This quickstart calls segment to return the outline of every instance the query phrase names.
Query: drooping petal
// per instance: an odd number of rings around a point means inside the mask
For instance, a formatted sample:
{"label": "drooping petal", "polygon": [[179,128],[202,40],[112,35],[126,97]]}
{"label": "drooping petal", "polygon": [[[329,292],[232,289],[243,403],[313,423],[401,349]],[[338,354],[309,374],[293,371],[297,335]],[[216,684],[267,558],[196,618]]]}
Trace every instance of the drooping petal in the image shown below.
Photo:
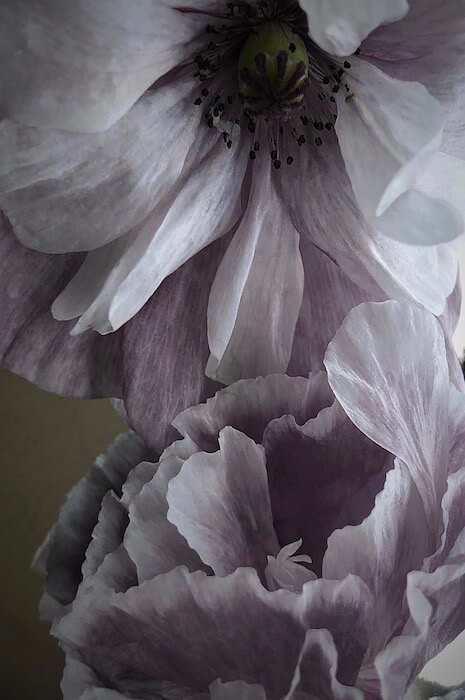
{"label": "drooping petal", "polygon": [[312,570],[320,574],[323,556],[327,545],[327,539],[335,528],[358,524],[368,515],[374,503],[375,496],[383,486],[386,470],[392,466],[392,457],[356,429],[337,402],[333,406],[323,409],[317,416],[300,427],[292,416],[284,416],[271,422],[265,432],[263,439],[267,460],[267,467],[274,526],[281,545],[302,538],[303,544],[302,550],[312,558]]}
{"label": "drooping petal", "polygon": [[442,329],[434,317],[415,307],[393,301],[376,304],[363,304],[350,312],[327,350],[325,361],[330,385],[347,414],[363,433],[405,462],[423,500],[428,522],[431,546],[436,546],[440,503],[446,485],[449,445],[448,417],[449,405],[449,377]]}
{"label": "drooping petal", "polygon": [[204,372],[209,355],[206,324],[207,305],[211,282],[228,241],[224,237],[200,252],[164,281],[161,286],[139,313],[122,328],[122,363],[124,370],[124,401],[130,423],[154,450],[157,455],[179,434],[169,424],[179,412],[206,399],[215,393],[219,385],[206,378]]}
{"label": "drooping petal", "polygon": [[105,334],[118,329],[138,312],[166,278],[190,258],[216,239],[229,232],[239,215],[241,186],[248,155],[243,147],[231,153],[219,139],[212,139],[208,129],[205,138],[192,158],[198,165],[190,170],[175,192],[171,192],[167,202],[163,201],[147,219],[129,234],[88,255],[75,277],[53,304],[54,316],[63,320],[81,316],[72,331],[77,334],[91,328]]}
{"label": "drooping petal", "polygon": [[271,178],[271,161],[260,157],[251,168],[252,183],[246,212],[220,265],[211,290],[208,312],[208,335],[211,355],[207,368],[207,375],[228,385],[239,379],[286,371],[290,358],[296,324],[301,305],[304,281],[303,269],[299,249],[299,237],[274,191]]}
{"label": "drooping petal", "polygon": [[301,700],[305,698],[318,698],[322,700],[361,700],[362,696],[361,692],[355,688],[350,688],[341,684],[336,678],[338,655],[331,635],[327,629],[308,630],[290,691],[284,700]]}
{"label": "drooping petal", "polygon": [[203,33],[204,23],[201,16],[172,9],[174,2],[152,2],[148,0],[134,0],[129,8],[125,0],[104,0],[89,3],[85,0],[54,2],[43,0],[33,5],[27,1],[4,0],[0,10],[0,60],[3,66],[0,88],[0,109],[3,114],[29,125],[63,129],[79,132],[92,132],[105,130],[118,120],[157,79],[192,55],[196,48],[196,38]]}
{"label": "drooping petal", "polygon": [[300,0],[300,4],[307,13],[310,37],[328,53],[340,56],[347,56],[353,53],[357,49],[364,38],[378,26],[387,23],[393,22],[404,16],[408,9],[407,0],[378,0],[374,2],[370,0]]}
{"label": "drooping petal", "polygon": [[43,550],[39,550],[34,565],[46,575],[45,592],[63,606],[72,602],[82,577],[81,570],[93,530],[97,523],[102,501],[107,491],[111,489],[120,494],[122,486],[130,470],[147,457],[147,448],[139,437],[132,432],[119,436],[103,455],[99,456],[89,471],[71,491],[65,504],[61,509],[57,522],[49,535]]}
{"label": "drooping petal", "polygon": [[385,645],[395,631],[402,616],[402,606],[408,572],[421,568],[424,557],[429,554],[428,525],[421,498],[405,465],[397,459],[396,466],[387,475],[384,487],[378,495],[372,512],[360,525],[354,526],[349,525],[340,530],[336,530],[330,535],[323,563],[323,577],[329,579],[342,579],[350,572],[363,579],[373,593],[375,618],[370,639],[370,647],[364,663],[370,662]]}
{"label": "drooping petal", "polygon": [[286,415],[293,415],[298,423],[303,423],[316,416],[321,409],[332,404],[334,397],[328,386],[325,372],[313,372],[308,379],[301,377],[291,378],[285,375],[270,375],[252,380],[242,380],[220,391],[204,404],[192,407],[177,416],[173,422],[174,426],[183,436],[187,436],[195,442],[201,451],[216,451],[218,447],[218,433],[227,426],[231,426],[260,443],[268,423],[274,419]]}
{"label": "drooping petal", "polygon": [[7,120],[0,123],[0,202],[13,224],[17,237],[24,245],[43,252],[57,253],[94,250],[127,233],[146,220],[158,203],[176,184],[185,164],[187,154],[198,133],[202,112],[193,103],[199,87],[193,77],[182,75],[175,80],[144,95],[123,119],[103,134],[78,135],[65,132],[25,127]]}
{"label": "drooping petal", "polygon": [[408,192],[418,181],[440,145],[445,118],[440,105],[421,84],[395,80],[365,61],[353,60],[350,75],[351,96],[345,97],[341,92],[338,96],[338,118],[335,126],[342,154],[355,196],[367,220],[388,236],[409,243],[440,243],[457,237],[464,229],[459,213],[447,203],[434,199],[428,204],[431,221],[416,215],[416,205],[425,205],[427,196]]}
{"label": "drooping petal", "polygon": [[122,379],[119,359],[120,339],[117,335],[102,337],[92,331],[77,337],[69,336],[71,324],[55,321],[49,311],[53,300],[75,272],[81,261],[81,256],[48,256],[26,249],[17,242],[8,221],[0,212],[0,315],[2,331],[0,335],[0,359],[2,366],[25,377],[44,389],[61,394],[89,398],[122,396]]}
{"label": "drooping petal", "polygon": [[216,576],[225,576],[239,567],[249,566],[256,569],[263,581],[268,555],[276,555],[280,548],[273,528],[264,451],[252,440],[233,428],[227,427],[222,430],[219,437],[220,450],[212,454],[204,453],[195,454],[186,461],[178,474],[170,481],[167,498],[169,507],[167,517],[185,538],[189,544],[200,556],[203,562],[211,567]]}

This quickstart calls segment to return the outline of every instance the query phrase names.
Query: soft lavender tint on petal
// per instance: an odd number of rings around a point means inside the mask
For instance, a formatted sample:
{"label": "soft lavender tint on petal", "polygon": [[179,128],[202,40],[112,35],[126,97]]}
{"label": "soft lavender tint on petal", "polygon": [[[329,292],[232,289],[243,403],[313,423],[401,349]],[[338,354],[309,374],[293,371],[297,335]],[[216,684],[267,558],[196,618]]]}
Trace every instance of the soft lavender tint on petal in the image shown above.
{"label": "soft lavender tint on petal", "polygon": [[212,454],[199,453],[189,458],[182,467],[178,475],[170,481],[167,498],[169,504],[167,519],[174,524],[190,545],[200,556],[203,562],[211,567],[215,575],[224,576],[243,566],[250,566],[257,570],[263,580],[268,555],[276,555],[280,549],[273,527],[264,451],[262,447],[238,431],[228,427],[222,430],[219,437],[220,450]]}
{"label": "soft lavender tint on petal", "polygon": [[320,574],[323,556],[326,549],[328,537],[334,529],[349,524],[355,525],[368,515],[373,505],[376,494],[382,489],[386,472],[392,465],[392,457],[358,430],[337,403],[325,409],[302,426],[297,425],[294,416],[284,416],[271,422],[265,432],[263,439],[267,460],[268,477],[275,530],[281,545],[303,538],[302,551],[312,557],[311,569]]}
{"label": "soft lavender tint on petal", "polygon": [[387,474],[384,488],[377,496],[375,505],[370,515],[358,526],[347,526],[340,530],[336,530],[330,535],[323,563],[323,577],[329,579],[343,579],[349,572],[361,577],[367,584],[374,597],[374,620],[366,662],[371,661],[379,650],[383,648],[397,627],[402,615],[402,607],[407,575],[410,571],[421,567],[424,557],[429,553],[428,526],[421,498],[405,465],[397,459],[396,467]]}
{"label": "soft lavender tint on petal", "polygon": [[264,432],[269,422],[284,415],[293,415],[298,423],[303,423],[315,416],[323,407],[333,404],[334,396],[329,388],[325,372],[312,372],[308,379],[301,377],[290,378],[285,375],[270,375],[252,380],[242,380],[220,391],[204,404],[189,408],[175,418],[173,425],[182,435],[187,436],[197,444],[201,451],[216,451],[218,447],[218,433],[227,426],[232,426],[260,443]]}
{"label": "soft lavender tint on petal", "polygon": [[0,60],[4,67],[0,88],[0,111],[28,125],[65,129],[78,132],[91,132],[105,130],[126,113],[138,98],[162,75],[191,55],[196,49],[195,39],[203,30],[202,16],[174,11],[175,2],[153,2],[149,0],[134,0],[129,7],[125,0],[41,0],[33,5],[23,0],[4,0],[0,10]]}
{"label": "soft lavender tint on petal", "polygon": [[[363,217],[353,194],[336,137],[329,132],[325,137],[324,147],[313,150],[311,159],[307,162],[302,157],[295,165],[295,178],[286,178],[280,173],[280,195],[289,208],[291,217],[297,230],[331,258],[352,281],[367,292],[370,300],[383,299],[383,294],[388,298],[412,300],[437,315],[443,313],[446,297],[453,291],[457,275],[457,263],[448,246],[415,247],[390,239],[374,230]],[[306,256],[303,249],[304,265]]]}
{"label": "soft lavender tint on petal", "polygon": [[435,318],[418,308],[392,301],[376,304],[363,304],[350,312],[328,349],[325,360],[330,385],[349,417],[366,435],[405,462],[424,502],[432,546],[437,541],[436,524],[442,496],[445,490],[449,445],[448,422],[449,398],[449,378],[442,328]]}
{"label": "soft lavender tint on petal", "polygon": [[408,4],[405,0],[300,0],[300,4],[307,13],[310,37],[323,49],[330,54],[341,56],[347,56],[353,53],[359,46],[362,40],[379,25],[392,22],[401,18],[408,11]]}
{"label": "soft lavender tint on petal", "polygon": [[450,688],[445,687],[437,683],[432,682],[419,678],[410,688],[404,700],[441,700],[464,700],[465,696],[465,686],[464,684]]}
{"label": "soft lavender tint on petal", "polygon": [[316,698],[320,700],[362,700],[362,695],[359,690],[342,685],[336,678],[338,655],[331,635],[327,629],[308,630],[290,691],[284,700],[302,700]]}
{"label": "soft lavender tint on petal", "polygon": [[[46,569],[45,593],[63,605],[69,604],[73,600],[82,577],[81,568],[84,562],[93,531],[98,521],[102,500],[107,492],[111,489],[120,494],[124,482],[130,470],[147,457],[147,448],[139,437],[132,432],[118,436],[105,453],[99,456],[89,471],[71,491],[65,504],[62,508],[57,521],[49,536],[44,550],[40,550],[34,564],[40,570]],[[95,572],[96,565],[91,567],[89,560],[86,568]]]}
{"label": "soft lavender tint on petal", "polygon": [[274,191],[271,176],[271,162],[261,157],[251,165],[252,184],[246,212],[220,265],[211,290],[208,312],[208,335],[211,354],[206,374],[227,385],[239,379],[286,371],[292,348],[295,328],[301,305],[304,282],[304,274],[299,249],[299,237],[288,217],[287,212]]}
{"label": "soft lavender tint on petal", "polygon": [[53,319],[50,310],[51,303],[73,275],[81,262],[81,256],[48,256],[27,250],[17,242],[10,225],[0,211],[0,309],[2,331],[0,335],[0,358],[2,366],[25,377],[44,389],[61,394],[93,398],[104,396],[122,396],[121,368],[119,363],[120,339],[118,335],[103,337],[94,332],[84,334],[78,338],[68,335],[72,324],[59,322]]}
{"label": "soft lavender tint on petal", "polygon": [[181,75],[170,83],[145,94],[116,125],[104,133],[83,136],[64,132],[25,127],[6,120],[0,123],[0,178],[1,204],[12,222],[17,237],[24,245],[43,252],[56,253],[93,250],[129,232],[146,219],[160,201],[175,185],[183,169],[189,149],[195,141],[201,121],[201,114],[193,102],[198,89],[194,77]]}
{"label": "soft lavender tint on petal", "polygon": [[[72,612],[55,626],[54,633],[66,645],[79,651],[107,685],[109,676],[113,679],[112,687],[120,692],[131,691],[135,697],[144,690],[154,692],[158,682],[164,680],[199,692],[207,690],[210,684],[219,677],[225,681],[241,680],[264,687],[270,700],[282,698],[288,690],[304,637],[304,613],[311,599],[287,592],[269,593],[262,587],[255,572],[250,569],[241,569],[226,577],[207,577],[201,572],[189,573],[183,566],[121,594],[84,594],[75,601]],[[220,634],[211,634],[214,629],[221,630]],[[195,639],[195,654],[191,646]]]}
{"label": "soft lavender tint on petal", "polygon": [[[440,144],[445,119],[439,104],[420,83],[407,83],[393,79],[365,61],[353,60],[350,79],[353,98],[338,97],[339,113],[335,128],[347,171],[357,200],[366,218],[376,226],[375,217],[382,217],[379,223],[383,233],[401,241],[417,243],[421,240],[422,227],[426,222],[414,216],[411,198],[418,199],[421,195],[413,195],[409,198],[405,194],[420,178]],[[434,211],[434,225],[424,226],[423,244],[439,243],[457,237],[463,230],[458,213],[443,203],[429,203],[430,217]],[[400,211],[410,223],[411,231],[401,217]],[[388,216],[391,205],[395,205],[395,211]]]}
{"label": "soft lavender tint on petal", "polygon": [[398,700],[428,660],[457,636],[465,628],[465,600],[463,594],[465,582],[465,564],[442,566],[431,574],[415,571],[408,575],[406,597],[412,622],[402,635],[394,638],[378,656],[375,663],[380,680],[383,696],[387,700]]}
{"label": "soft lavender tint on petal", "polygon": [[228,240],[223,237],[195,256],[164,281],[156,293],[136,316],[122,328],[122,365],[124,369],[124,402],[132,425],[158,455],[178,434],[170,425],[175,416],[181,411],[204,400],[214,394],[219,385],[205,377],[204,370],[209,356],[206,325],[206,314],[210,285]]}
{"label": "soft lavender tint on petal", "polygon": [[152,480],[147,483],[133,500],[129,508],[130,521],[124,536],[125,547],[136,566],[139,583],[160,574],[168,572],[177,566],[184,564],[192,570],[205,569],[197,553],[189,546],[187,541],[172,523],[167,520],[168,505],[167,493],[170,480],[178,474],[182,466],[182,459],[171,457],[162,460]]}
{"label": "soft lavender tint on petal", "polygon": [[451,156],[441,152],[437,152],[433,157],[430,166],[423,174],[417,184],[418,188],[424,193],[432,197],[439,198],[446,201],[454,207],[464,218],[465,214],[465,161],[456,157]]}
{"label": "soft lavender tint on petal", "polygon": [[156,208],[146,221],[129,234],[99,250],[89,254],[75,277],[53,305],[54,315],[63,320],[81,315],[72,332],[77,334],[92,328],[104,334],[116,330],[136,314],[165,279],[196,253],[221,236],[229,232],[239,215],[242,181],[248,155],[243,147],[231,154],[218,139],[212,140],[209,130],[196,155],[199,160],[196,168],[188,173],[173,193]]}
{"label": "soft lavender tint on petal", "polygon": [[85,559],[82,565],[82,576],[85,579],[93,575],[99,568],[108,554],[115,551],[120,545],[128,523],[128,514],[126,508],[121,504],[120,500],[113,491],[108,491],[103,498],[97,522],[93,530],[90,542],[86,551]]}

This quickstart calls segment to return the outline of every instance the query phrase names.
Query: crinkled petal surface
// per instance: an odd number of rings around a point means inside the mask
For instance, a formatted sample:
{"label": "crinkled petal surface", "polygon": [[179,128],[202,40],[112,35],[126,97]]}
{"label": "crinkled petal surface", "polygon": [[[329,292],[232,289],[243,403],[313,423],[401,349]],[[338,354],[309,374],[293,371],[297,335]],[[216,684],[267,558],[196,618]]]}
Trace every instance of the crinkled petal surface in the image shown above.
{"label": "crinkled petal surface", "polygon": [[300,4],[307,13],[310,36],[323,49],[330,54],[341,56],[347,56],[353,53],[359,46],[362,40],[379,25],[393,22],[404,16],[408,9],[407,0],[300,0]]}
{"label": "crinkled petal surface", "polygon": [[[28,0],[4,0],[0,12],[0,61],[9,68],[1,71],[0,96],[0,111],[28,125],[65,129],[78,132],[94,132],[106,129],[116,122],[157,79],[187,58],[196,50],[196,37],[202,29],[202,16],[171,9],[178,4],[172,1],[134,0],[129,6],[125,0],[46,0],[32,3]],[[200,0],[195,4],[200,11],[209,4]]]}

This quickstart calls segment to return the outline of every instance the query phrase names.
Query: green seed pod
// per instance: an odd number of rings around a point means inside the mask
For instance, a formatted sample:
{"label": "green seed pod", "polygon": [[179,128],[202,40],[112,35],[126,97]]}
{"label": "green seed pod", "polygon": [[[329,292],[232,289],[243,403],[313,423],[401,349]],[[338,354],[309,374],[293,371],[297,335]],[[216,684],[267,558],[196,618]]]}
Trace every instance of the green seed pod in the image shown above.
{"label": "green seed pod", "polygon": [[243,45],[239,59],[238,69],[239,93],[246,111],[252,115],[282,113],[288,111],[302,103],[304,92],[308,83],[309,61],[307,49],[301,37],[286,23],[277,21],[269,21],[254,29]]}

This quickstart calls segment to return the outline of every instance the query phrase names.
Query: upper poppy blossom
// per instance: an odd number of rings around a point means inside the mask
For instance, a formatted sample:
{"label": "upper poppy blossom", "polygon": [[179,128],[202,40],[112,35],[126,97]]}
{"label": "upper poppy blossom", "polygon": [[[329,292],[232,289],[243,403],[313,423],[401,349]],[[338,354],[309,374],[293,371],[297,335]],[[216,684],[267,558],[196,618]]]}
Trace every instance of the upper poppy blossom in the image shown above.
{"label": "upper poppy blossom", "polygon": [[[158,464],[144,462],[131,471],[144,449],[134,436],[122,437],[98,466],[104,475],[93,473],[74,490],[37,562],[49,576],[42,611],[68,654],[62,688],[65,700],[91,698],[168,698],[282,700],[320,698],[392,700],[403,698],[427,660],[465,628],[465,542],[463,438],[465,427],[465,397],[451,384],[442,328],[429,313],[394,301],[378,304],[363,304],[350,312],[325,355],[326,372],[311,373],[308,378],[272,375],[231,385],[206,403],[183,412],[174,423],[184,437],[166,449]],[[74,509],[90,487],[93,497],[77,522]]]}
{"label": "upper poppy blossom", "polygon": [[[88,251],[87,257],[51,307],[57,320],[78,319],[72,333],[93,329],[105,334],[119,328],[138,312],[166,278],[213,241],[228,233],[232,240],[217,267],[208,304],[209,376],[223,382],[288,369],[295,331],[308,281],[302,257],[302,240],[334,261],[348,278],[367,291],[377,287],[382,297],[409,298],[439,316],[456,279],[451,263],[439,271],[440,249],[421,251],[406,244],[441,243],[455,238],[462,230],[462,217],[449,200],[463,207],[463,197],[455,197],[458,179],[464,176],[463,162],[447,154],[437,155],[446,122],[440,100],[449,101],[443,90],[429,92],[417,81],[434,74],[440,88],[444,72],[449,80],[459,56],[457,26],[464,21],[463,2],[443,1],[439,21],[435,2],[416,0],[409,9],[406,0],[305,0],[301,4],[287,0],[162,0],[104,0],[89,7],[88,2],[31,3],[6,0],[0,10],[1,44],[10,69],[2,75],[1,103],[6,117],[0,124],[0,202],[20,242],[45,253]],[[404,54],[388,40],[398,36],[411,61],[401,80],[378,68],[380,62],[405,63]],[[436,62],[436,49],[447,45],[446,59]],[[416,26],[407,40],[405,26]]]}

